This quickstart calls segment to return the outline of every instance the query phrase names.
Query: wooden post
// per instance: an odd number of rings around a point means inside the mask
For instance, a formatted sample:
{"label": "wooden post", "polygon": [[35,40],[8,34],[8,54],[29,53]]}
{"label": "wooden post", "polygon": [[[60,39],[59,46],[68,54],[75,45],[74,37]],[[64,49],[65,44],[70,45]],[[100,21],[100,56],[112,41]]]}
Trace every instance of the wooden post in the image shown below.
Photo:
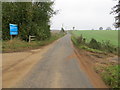
{"label": "wooden post", "polygon": [[11,36],[11,42],[12,40],[12,34]]}
{"label": "wooden post", "polygon": [[31,39],[29,34],[29,42],[30,44],[30,39]]}
{"label": "wooden post", "polygon": [[33,40],[35,40],[30,38],[35,38],[35,36],[30,36],[29,34],[29,43]]}

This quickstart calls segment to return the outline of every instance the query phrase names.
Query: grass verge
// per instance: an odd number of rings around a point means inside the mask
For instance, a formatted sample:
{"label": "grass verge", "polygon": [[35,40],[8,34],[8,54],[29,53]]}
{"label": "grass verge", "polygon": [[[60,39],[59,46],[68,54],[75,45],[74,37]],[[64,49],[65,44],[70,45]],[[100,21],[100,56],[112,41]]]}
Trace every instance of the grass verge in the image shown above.
{"label": "grass verge", "polygon": [[[95,71],[99,74],[105,83],[107,85],[112,88],[120,88],[120,65],[111,65],[113,64],[106,66],[99,66],[95,67]],[[79,43],[77,38],[72,35],[71,38],[71,39],[75,46],[79,49],[83,49],[94,53],[99,53],[97,54],[101,53],[106,54],[106,52],[105,51],[101,51],[97,49],[90,48],[86,45],[85,44],[81,44]]]}
{"label": "grass verge", "polygon": [[90,48],[87,46],[83,44],[80,45],[77,40],[76,37],[72,36],[71,35],[71,39],[73,43],[74,43],[77,48],[82,49],[95,53],[102,53],[107,54],[105,53],[107,52],[103,51],[96,49]]}
{"label": "grass verge", "polygon": [[111,66],[103,67],[96,67],[95,71],[96,70],[97,73],[98,71],[100,75],[106,84],[107,85],[113,88],[120,88],[120,65],[109,65]]}
{"label": "grass verge", "polygon": [[11,41],[3,41],[2,44],[2,50],[3,54],[5,52],[14,52],[23,51],[27,50],[40,48],[42,46],[48,45],[49,44],[56,40],[65,35],[66,34],[61,33],[57,34],[59,33],[52,35],[50,38],[43,41],[33,41],[29,43],[30,42],[26,42],[18,39],[14,39]]}

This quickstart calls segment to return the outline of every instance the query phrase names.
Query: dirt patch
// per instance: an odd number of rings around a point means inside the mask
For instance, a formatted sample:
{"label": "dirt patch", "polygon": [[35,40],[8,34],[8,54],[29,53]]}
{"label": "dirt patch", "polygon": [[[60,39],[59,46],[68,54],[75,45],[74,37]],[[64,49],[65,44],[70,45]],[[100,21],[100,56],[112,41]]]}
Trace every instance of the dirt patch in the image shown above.
{"label": "dirt patch", "polygon": [[46,53],[48,49],[52,47],[58,40],[57,41],[47,46],[43,47],[39,49],[34,50],[30,50],[28,53],[28,51],[24,52],[10,53],[6,53],[2,54],[2,61],[3,61],[2,65],[3,63],[2,68],[3,70],[1,71],[3,72],[2,75],[2,87],[5,88],[9,88],[14,87],[14,85],[24,77],[33,67],[42,57],[44,53]]}
{"label": "dirt patch", "polygon": [[77,58],[75,53],[74,53],[70,55],[65,58],[65,60],[71,60],[73,58]]}
{"label": "dirt patch", "polygon": [[101,78],[94,70],[94,64],[95,60],[93,60],[93,58],[89,56],[89,55],[86,51],[80,50],[79,51],[76,47],[72,46],[74,49],[74,51],[77,57],[80,62],[80,66],[83,70],[88,76],[90,80],[93,84],[94,87],[97,88],[108,88],[105,84]]}
{"label": "dirt patch", "polygon": [[86,72],[89,77],[90,80],[93,84],[95,88],[109,88],[109,86],[106,86],[99,74],[99,72],[97,72],[96,73],[95,68],[100,66],[105,67],[109,65],[114,65],[118,64],[118,57],[116,55],[110,54],[105,54],[107,55],[103,54],[99,54],[86,51],[81,49],[77,49],[77,48],[73,46],[74,50],[75,53],[78,58],[78,59],[80,62],[80,66],[83,70],[84,71]]}

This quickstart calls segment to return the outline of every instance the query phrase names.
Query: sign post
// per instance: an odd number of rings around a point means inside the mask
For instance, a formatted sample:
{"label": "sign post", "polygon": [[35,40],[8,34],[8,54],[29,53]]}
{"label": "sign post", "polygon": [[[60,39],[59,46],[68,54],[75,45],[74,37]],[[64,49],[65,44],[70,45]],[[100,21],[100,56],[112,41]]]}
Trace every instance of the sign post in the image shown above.
{"label": "sign post", "polygon": [[11,39],[9,40],[12,40],[12,36],[11,34]]}
{"label": "sign post", "polygon": [[18,35],[18,26],[15,24],[9,24],[10,28],[10,33],[11,39],[12,41],[12,36],[14,35]]}

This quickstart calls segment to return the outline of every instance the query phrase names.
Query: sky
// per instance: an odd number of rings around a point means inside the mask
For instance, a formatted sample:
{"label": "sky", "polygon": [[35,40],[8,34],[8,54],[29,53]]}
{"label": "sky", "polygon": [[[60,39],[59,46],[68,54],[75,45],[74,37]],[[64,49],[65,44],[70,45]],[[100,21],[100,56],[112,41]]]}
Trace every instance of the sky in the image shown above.
{"label": "sky", "polygon": [[115,15],[109,13],[113,10],[111,8],[115,6],[117,3],[117,1],[113,0],[55,0],[54,9],[55,10],[59,10],[58,14],[53,16],[51,19],[51,29],[58,30],[60,30],[63,25],[63,28],[67,30],[71,30],[74,26],[76,30],[90,30],[92,29],[97,30],[100,28],[98,27],[103,27],[105,29],[108,27],[112,27],[110,28],[114,29],[113,22],[114,24],[115,18],[114,20]]}

